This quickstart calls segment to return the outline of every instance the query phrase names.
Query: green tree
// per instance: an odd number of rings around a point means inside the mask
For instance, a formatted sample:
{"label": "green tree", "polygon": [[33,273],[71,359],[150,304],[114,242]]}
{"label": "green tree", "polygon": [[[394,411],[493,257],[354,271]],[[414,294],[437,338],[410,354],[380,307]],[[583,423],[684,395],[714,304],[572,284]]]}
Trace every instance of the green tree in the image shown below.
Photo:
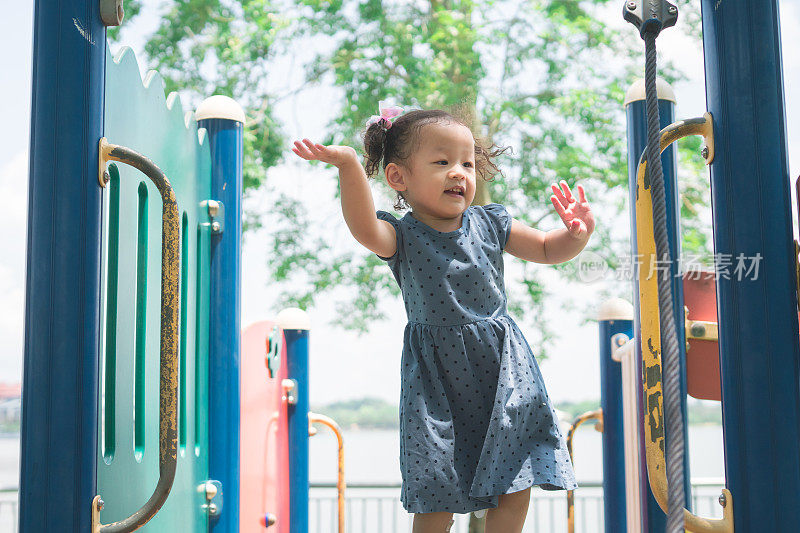
{"label": "green tree", "polygon": [[[500,159],[505,175],[483,185],[475,203],[498,202],[507,205],[513,217],[546,230],[562,225],[549,202],[549,183],[563,179],[583,182],[599,222],[588,248],[605,256],[613,268],[629,251],[629,234],[613,234],[611,222],[623,218],[628,200],[623,96],[629,84],[643,72],[643,43],[632,26],[620,31],[605,25],[600,14],[617,1],[595,0],[421,0],[301,0],[287,5],[267,0],[174,0],[167,3],[164,20],[147,42],[146,53],[167,81],[167,90],[193,91],[195,95],[226,94],[237,99],[246,109],[248,120],[245,139],[245,188],[251,192],[263,183],[267,170],[289,151],[271,112],[274,103],[288,96],[271,94],[263,81],[275,59],[297,40],[325,40],[305,68],[307,84],[334,84],[344,95],[325,142],[361,147],[359,136],[366,118],[377,112],[377,101],[391,97],[406,106],[459,108],[481,137],[516,149]],[[383,262],[368,251],[340,251],[322,237],[310,240],[310,216],[299,201],[279,194],[272,203],[280,221],[271,228],[272,244],[267,266],[279,292],[280,305],[313,306],[319,297],[341,287],[348,296],[336,302],[339,326],[366,332],[371,322],[385,317],[379,302],[400,293]],[[552,342],[552,328],[542,319],[548,290],[541,278],[546,267],[524,263],[521,284],[509,284],[509,310],[537,328],[537,356],[544,356]],[[697,158],[698,140],[688,140],[681,151],[681,163],[687,177],[681,185],[687,199],[682,205],[685,250],[707,252],[710,234],[700,220],[695,206],[709,204]],[[671,82],[682,77],[678,69],[662,62],[660,74]],[[629,285],[609,286],[607,293],[629,298]],[[563,276],[574,279],[574,266],[569,263],[552,267]],[[257,224],[257,213],[249,213],[250,225]],[[684,18],[697,18],[688,6]]]}

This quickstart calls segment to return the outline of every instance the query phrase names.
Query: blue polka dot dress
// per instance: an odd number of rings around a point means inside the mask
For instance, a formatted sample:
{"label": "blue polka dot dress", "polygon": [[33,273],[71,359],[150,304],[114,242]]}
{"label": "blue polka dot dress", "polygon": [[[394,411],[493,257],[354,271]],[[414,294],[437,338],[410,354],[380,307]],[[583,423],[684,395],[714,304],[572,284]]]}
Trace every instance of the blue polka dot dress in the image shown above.
{"label": "blue polka dot dress", "polygon": [[532,351],[513,319],[507,314],[502,253],[510,232],[511,218],[503,205],[470,206],[463,214],[461,229],[443,233],[414,218],[409,212],[400,219],[382,210],[376,216],[393,224],[397,238],[397,253],[385,259],[400,287],[408,316],[401,362],[400,461],[402,476],[401,502],[408,513],[445,512],[464,513],[498,506],[498,496],[538,485],[548,490],[577,488],[565,441]]}

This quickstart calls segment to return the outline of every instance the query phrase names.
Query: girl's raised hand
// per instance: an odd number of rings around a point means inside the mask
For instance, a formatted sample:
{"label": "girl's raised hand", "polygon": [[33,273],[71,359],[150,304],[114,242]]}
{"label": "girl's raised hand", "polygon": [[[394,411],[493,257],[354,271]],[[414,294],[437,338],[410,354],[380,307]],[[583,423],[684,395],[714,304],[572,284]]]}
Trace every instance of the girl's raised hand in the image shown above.
{"label": "girl's raised hand", "polygon": [[571,235],[576,238],[585,238],[593,232],[595,225],[594,218],[582,185],[578,184],[577,187],[579,198],[575,198],[566,182],[563,180],[560,181],[561,190],[555,184],[551,184],[554,195],[550,197],[557,212],[566,226]]}
{"label": "girl's raised hand", "polygon": [[302,143],[299,141],[295,141],[292,151],[300,157],[307,160],[318,160],[339,167],[347,163],[358,162],[357,154],[352,147],[335,145],[326,146],[312,142],[308,139],[303,139]]}

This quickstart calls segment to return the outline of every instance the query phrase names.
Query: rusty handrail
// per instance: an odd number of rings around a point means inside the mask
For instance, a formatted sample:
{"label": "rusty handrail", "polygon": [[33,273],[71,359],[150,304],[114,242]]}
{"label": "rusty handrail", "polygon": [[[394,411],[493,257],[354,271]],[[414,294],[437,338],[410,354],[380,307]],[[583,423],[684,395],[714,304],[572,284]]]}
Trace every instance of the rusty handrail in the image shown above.
{"label": "rusty handrail", "polygon": [[[567,433],[567,447],[571,462],[573,461],[573,454],[572,443],[574,434],[580,425],[591,420],[597,420],[595,428],[598,432],[603,432],[603,413],[601,408],[596,410],[587,412],[580,415],[572,422]],[[567,497],[568,533],[574,533],[574,490],[567,490]]]}
{"label": "rusty handrail", "polygon": [[[656,254],[650,178],[647,169],[646,147],[638,164],[635,208],[637,249],[643,259],[637,282],[640,306],[643,406],[646,465],[651,492],[665,514],[668,509],[668,481],[666,477],[662,382],[661,338],[657,281]],[[706,112],[703,117],[676,122],[662,129],[660,133],[660,153],[675,141],[690,135],[703,135],[707,150],[703,153],[708,165],[714,158],[713,121],[711,114]],[[729,490],[723,487],[720,502],[723,507],[723,518],[718,520],[699,517],[684,509],[684,524],[687,531],[709,533],[729,533],[734,530],[733,517],[733,499]]]}
{"label": "rusty handrail", "polygon": [[161,284],[160,369],[159,430],[159,479],[152,495],[142,507],[126,519],[106,525],[100,523],[99,513],[103,506],[100,495],[96,495],[92,502],[92,533],[128,533],[142,527],[157,513],[167,499],[174,480],[177,462],[178,348],[179,337],[178,326],[179,294],[179,258],[180,240],[179,215],[174,191],[162,170],[146,157],[128,148],[108,143],[104,137],[99,140],[99,182],[104,188],[107,183],[107,172],[105,168],[108,161],[116,161],[133,166],[146,175],[156,186],[162,198],[162,259]]}

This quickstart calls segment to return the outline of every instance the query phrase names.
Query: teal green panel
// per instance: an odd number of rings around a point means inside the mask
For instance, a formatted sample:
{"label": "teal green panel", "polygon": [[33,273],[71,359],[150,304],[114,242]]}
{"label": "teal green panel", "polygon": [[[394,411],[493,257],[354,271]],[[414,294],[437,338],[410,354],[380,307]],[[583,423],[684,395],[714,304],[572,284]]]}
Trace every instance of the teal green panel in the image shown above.
{"label": "teal green panel", "polygon": [[[118,162],[111,171],[111,186],[104,192],[103,311],[101,375],[102,379],[98,421],[100,444],[97,475],[98,491],[105,503],[101,516],[102,524],[120,520],[134,513],[151,495],[158,479],[159,359],[161,267],[161,200],[157,189],[141,172]],[[126,48],[114,59],[107,55],[105,110],[105,136],[111,144],[123,145],[147,156],[164,171],[176,193],[181,223],[180,339],[179,447],[176,477],[169,497],[159,513],[140,532],[208,531],[207,517],[203,507],[206,497],[197,489],[208,477],[207,391],[208,360],[209,244],[208,215],[203,203],[210,195],[210,153],[204,130],[199,131],[192,114],[184,116],[179,98],[165,97],[163,80],[151,71],[142,83],[137,62],[131,50]]]}

